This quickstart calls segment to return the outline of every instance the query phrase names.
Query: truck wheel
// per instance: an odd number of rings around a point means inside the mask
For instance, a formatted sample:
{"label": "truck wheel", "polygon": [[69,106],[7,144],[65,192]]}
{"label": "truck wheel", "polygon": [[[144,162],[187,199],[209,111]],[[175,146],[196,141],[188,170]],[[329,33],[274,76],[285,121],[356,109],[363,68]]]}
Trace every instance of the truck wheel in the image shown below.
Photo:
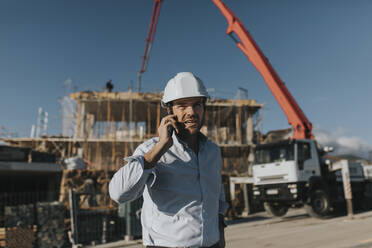
{"label": "truck wheel", "polygon": [[278,203],[264,202],[264,207],[267,214],[268,215],[271,217],[281,217],[285,215],[288,211],[288,206],[284,205],[285,204]]}
{"label": "truck wheel", "polygon": [[329,213],[331,208],[330,199],[328,195],[325,191],[321,189],[318,189],[313,192],[312,192],[308,201],[305,205],[306,212],[312,217],[324,219]]}

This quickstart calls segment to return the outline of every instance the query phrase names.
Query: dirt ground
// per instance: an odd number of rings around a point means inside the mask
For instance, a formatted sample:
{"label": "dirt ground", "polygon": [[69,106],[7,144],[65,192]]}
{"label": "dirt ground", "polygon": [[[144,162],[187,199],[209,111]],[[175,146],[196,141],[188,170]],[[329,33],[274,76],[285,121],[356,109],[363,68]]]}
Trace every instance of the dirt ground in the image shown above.
{"label": "dirt ground", "polygon": [[[355,214],[352,219],[344,215],[323,220],[312,218],[307,215],[304,209],[297,209],[295,210],[290,210],[286,216],[282,218],[270,218],[263,212],[252,215],[248,217],[228,222],[225,235],[226,239],[226,248],[323,248],[372,248],[372,211],[363,212]],[[101,247],[120,247],[143,248],[139,240],[128,242],[121,241],[110,245],[108,244]]]}
{"label": "dirt ground", "polygon": [[355,214],[353,220],[344,215],[342,216],[329,218],[325,220],[310,218],[303,209],[291,210],[284,218],[267,218],[264,213],[256,214],[244,219],[232,221],[226,230],[226,241],[228,248],[240,248],[244,247],[255,248],[264,248],[268,247],[273,248],[289,248],[293,247],[300,248],[319,248],[323,247],[332,248],[353,248],[372,247],[372,211]]}

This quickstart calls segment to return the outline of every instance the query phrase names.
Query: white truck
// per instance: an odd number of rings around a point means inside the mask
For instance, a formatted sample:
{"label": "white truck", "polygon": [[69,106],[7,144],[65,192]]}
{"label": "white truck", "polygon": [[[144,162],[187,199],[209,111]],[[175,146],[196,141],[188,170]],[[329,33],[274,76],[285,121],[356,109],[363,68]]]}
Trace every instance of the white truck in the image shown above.
{"label": "white truck", "polygon": [[[323,150],[314,140],[302,139],[295,140],[285,140],[275,143],[259,145],[256,147],[255,156],[256,160],[253,169],[254,184],[253,191],[254,199],[262,202],[267,213],[272,216],[284,216],[290,207],[295,207],[304,205],[309,215],[320,218],[327,216],[336,205],[345,201],[341,170],[339,163],[333,163],[324,159],[323,155],[330,150],[327,146]],[[365,181],[362,164],[358,163],[349,163],[350,183],[355,204],[360,203],[364,199]]]}

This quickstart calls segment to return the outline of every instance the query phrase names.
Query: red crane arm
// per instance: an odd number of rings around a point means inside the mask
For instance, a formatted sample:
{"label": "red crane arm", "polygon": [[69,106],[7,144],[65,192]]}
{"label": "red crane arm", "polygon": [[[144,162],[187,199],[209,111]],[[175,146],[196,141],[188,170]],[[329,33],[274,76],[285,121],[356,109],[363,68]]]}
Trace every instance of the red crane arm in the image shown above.
{"label": "red crane arm", "polygon": [[[233,38],[237,45],[248,58],[261,75],[282,109],[286,116],[290,125],[293,127],[294,132],[293,139],[313,139],[312,130],[312,126],[311,124],[291,94],[260,49],[252,37],[241,22],[227,6],[220,0],[212,0],[214,4],[218,7],[226,19],[227,19],[228,25],[226,32],[231,38]],[[240,40],[238,40],[232,35],[235,33]]]}
{"label": "red crane arm", "polygon": [[150,23],[148,34],[146,40],[146,44],[144,53],[141,67],[138,73],[138,91],[140,91],[141,87],[141,75],[146,71],[149,58],[149,55],[151,50],[152,44],[156,30],[159,15],[160,11],[161,5],[162,0],[155,0],[154,3],[151,20]]}

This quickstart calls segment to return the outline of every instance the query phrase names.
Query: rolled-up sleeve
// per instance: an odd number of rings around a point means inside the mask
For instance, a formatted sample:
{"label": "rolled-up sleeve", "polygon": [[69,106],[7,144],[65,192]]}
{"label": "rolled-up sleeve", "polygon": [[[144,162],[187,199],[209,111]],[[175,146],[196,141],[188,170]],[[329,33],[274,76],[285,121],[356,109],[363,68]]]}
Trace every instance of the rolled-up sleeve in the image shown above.
{"label": "rolled-up sleeve", "polygon": [[152,169],[144,169],[144,155],[147,149],[143,149],[144,147],[139,146],[136,150],[132,156],[125,158],[128,163],[122,167],[115,173],[110,182],[109,187],[109,193],[111,198],[116,202],[121,203],[133,200],[141,196],[144,190],[146,184],[151,185],[154,181],[156,177],[155,171]]}

